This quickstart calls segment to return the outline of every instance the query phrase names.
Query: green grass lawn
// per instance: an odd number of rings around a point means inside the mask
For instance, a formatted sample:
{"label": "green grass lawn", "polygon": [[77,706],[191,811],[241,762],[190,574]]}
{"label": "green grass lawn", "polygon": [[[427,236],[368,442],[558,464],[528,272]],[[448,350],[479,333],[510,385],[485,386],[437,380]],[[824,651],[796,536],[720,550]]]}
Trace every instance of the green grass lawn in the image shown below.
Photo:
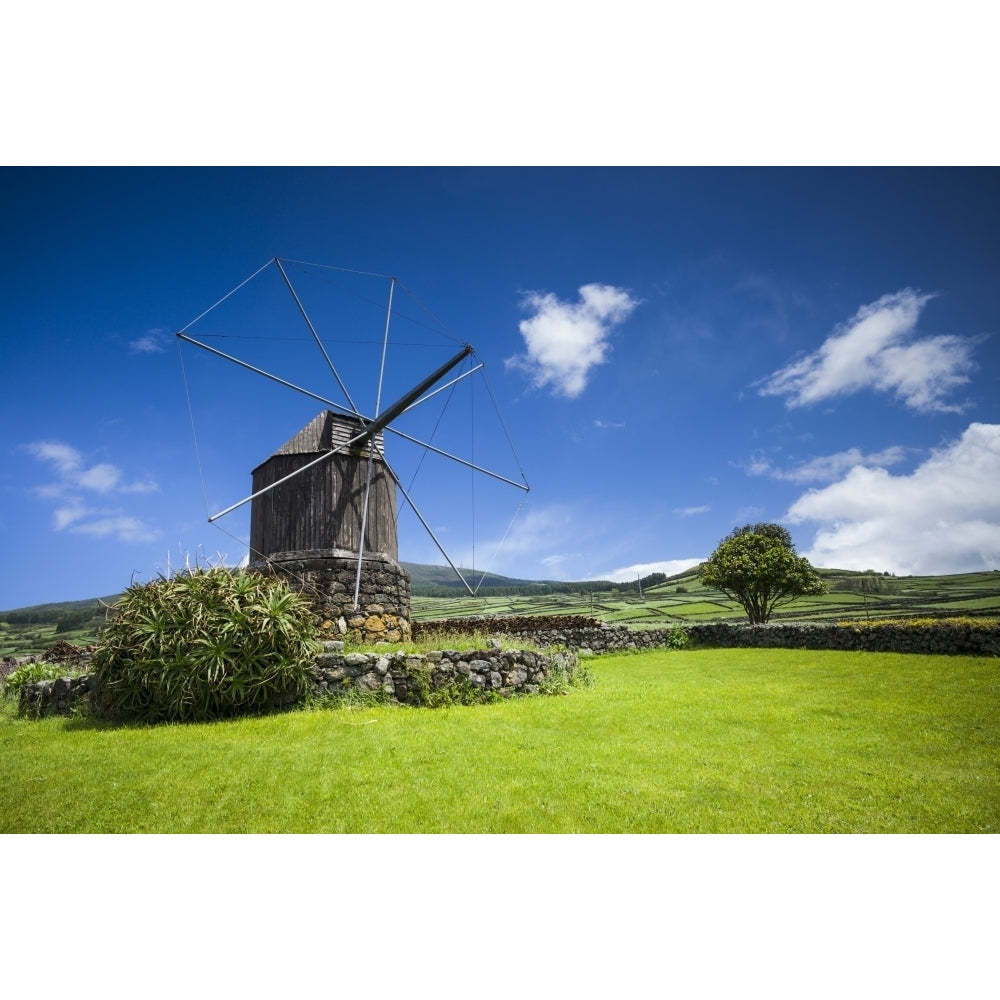
{"label": "green grass lawn", "polygon": [[203,725],[111,727],[83,719],[17,720],[7,705],[0,721],[0,832],[41,832],[616,833],[662,832],[797,833],[996,833],[1000,828],[1000,673],[996,659],[813,651],[732,649],[612,655],[590,661],[597,684],[562,697],[542,697],[488,705],[425,710],[390,706],[301,712]]}

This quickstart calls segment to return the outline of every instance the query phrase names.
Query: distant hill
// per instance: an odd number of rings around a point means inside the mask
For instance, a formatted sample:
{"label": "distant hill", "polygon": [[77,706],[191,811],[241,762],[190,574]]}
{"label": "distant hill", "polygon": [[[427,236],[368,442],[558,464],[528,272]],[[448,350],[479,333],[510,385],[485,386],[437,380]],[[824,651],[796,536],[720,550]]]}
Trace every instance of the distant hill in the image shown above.
{"label": "distant hill", "polygon": [[[617,588],[622,591],[634,591],[663,583],[668,579],[664,573],[655,573],[641,579],[618,584],[608,580],[572,581],[518,579],[470,569],[460,568],[463,577],[478,594],[499,596],[532,595],[551,593],[577,593]],[[402,566],[411,576],[411,593],[416,596],[433,597],[448,597],[467,593],[465,586],[452,569],[448,567],[402,562]]]}
{"label": "distant hill", "polygon": [[49,603],[8,610],[0,612],[0,620],[13,624],[54,623],[67,616],[88,613],[89,618],[104,613],[104,607],[115,603],[121,598],[122,592],[117,594],[74,601]]}
{"label": "distant hill", "polygon": [[[413,619],[426,621],[482,615],[554,615],[579,614],[637,627],[661,625],[672,622],[745,618],[741,609],[719,592],[702,586],[697,565],[676,575],[652,574],[637,581],[620,583],[604,580],[582,581],[539,581],[462,571],[477,593],[471,597],[450,567],[402,563],[411,576]],[[895,577],[884,574],[820,568],[829,593],[801,599],[775,615],[776,619],[825,621],[908,616],[971,616],[1000,617],[1000,572],[994,571],[933,577]],[[0,657],[43,652],[61,638],[78,645],[94,642],[104,621],[106,607],[115,603],[121,594],[86,600],[43,604],[0,612]]]}

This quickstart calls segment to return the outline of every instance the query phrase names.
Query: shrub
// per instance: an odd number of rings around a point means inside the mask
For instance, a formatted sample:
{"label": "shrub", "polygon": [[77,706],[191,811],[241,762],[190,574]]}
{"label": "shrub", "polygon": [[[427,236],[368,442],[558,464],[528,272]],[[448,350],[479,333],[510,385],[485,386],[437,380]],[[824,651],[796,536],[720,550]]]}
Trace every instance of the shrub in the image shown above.
{"label": "shrub", "polygon": [[41,661],[25,665],[16,669],[0,681],[0,689],[4,695],[13,698],[18,698],[23,687],[27,685],[47,680],[52,680],[64,677],[79,677],[83,671],[60,664]]}
{"label": "shrub", "polygon": [[856,631],[867,629],[891,627],[918,630],[933,630],[959,627],[978,632],[989,632],[995,630],[1000,624],[1000,618],[977,618],[958,616],[943,618],[919,617],[902,617],[865,620],[855,619],[836,622],[838,627],[854,629]]}
{"label": "shrub", "polygon": [[690,642],[690,637],[686,629],[679,625],[674,625],[670,630],[666,638],[666,644],[667,648],[678,650],[686,648]]}
{"label": "shrub", "polygon": [[293,703],[307,694],[315,654],[319,651],[315,616],[308,598],[292,590],[285,581],[248,571],[236,572],[216,567],[130,587],[110,612],[110,620],[92,657],[92,671],[97,681],[99,710],[109,716],[147,721],[192,721],[263,711]]}

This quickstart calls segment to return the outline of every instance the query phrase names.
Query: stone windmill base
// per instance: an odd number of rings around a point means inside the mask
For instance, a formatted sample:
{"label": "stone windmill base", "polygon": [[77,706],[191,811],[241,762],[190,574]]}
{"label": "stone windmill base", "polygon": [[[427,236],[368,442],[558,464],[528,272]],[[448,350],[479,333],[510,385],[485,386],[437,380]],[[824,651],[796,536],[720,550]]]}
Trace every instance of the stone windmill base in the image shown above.
{"label": "stone windmill base", "polygon": [[251,568],[285,576],[295,588],[310,594],[313,599],[324,630],[328,636],[365,644],[380,642],[397,643],[411,640],[410,611],[410,576],[396,561],[381,552],[363,558],[357,606],[353,603],[358,566],[358,553],[334,549],[320,552],[315,550],[280,552],[251,564]]}

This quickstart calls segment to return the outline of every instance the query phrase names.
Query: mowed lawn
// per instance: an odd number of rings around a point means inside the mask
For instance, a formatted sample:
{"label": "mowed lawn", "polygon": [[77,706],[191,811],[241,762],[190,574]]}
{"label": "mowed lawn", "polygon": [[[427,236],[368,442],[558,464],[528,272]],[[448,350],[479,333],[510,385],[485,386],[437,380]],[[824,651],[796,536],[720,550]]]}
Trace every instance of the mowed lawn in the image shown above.
{"label": "mowed lawn", "polygon": [[598,657],[588,662],[597,684],[569,694],[470,707],[415,709],[391,706],[307,711],[204,725],[111,727],[84,720],[18,721],[7,709],[0,720],[0,832],[41,833],[183,832],[470,833],[996,833],[1000,828],[1000,660],[984,658],[777,650],[695,650]]}

